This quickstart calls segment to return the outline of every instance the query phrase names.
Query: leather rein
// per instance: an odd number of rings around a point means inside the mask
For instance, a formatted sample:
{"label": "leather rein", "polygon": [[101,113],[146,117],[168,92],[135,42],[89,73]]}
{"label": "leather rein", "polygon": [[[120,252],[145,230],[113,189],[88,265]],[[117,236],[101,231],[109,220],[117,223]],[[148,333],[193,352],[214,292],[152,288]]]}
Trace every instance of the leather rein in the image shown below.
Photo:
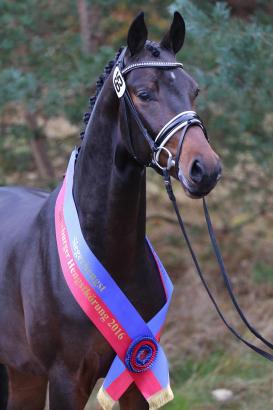
{"label": "leather rein", "polygon": [[[125,47],[118,60],[113,75],[113,86],[124,110],[125,119],[127,130],[129,149],[133,157],[139,164],[156,169],[163,177],[166,190],[171,201],[177,217],[180,228],[184,237],[198,274],[204,287],[218,314],[226,326],[234,336],[254,351],[268,360],[273,361],[273,355],[251,343],[238,333],[226,319],[219,307],[210,289],[202,271],[196,255],[193,249],[179,210],[173,189],[169,170],[174,166],[176,175],[183,184],[183,175],[181,176],[178,163],[182,150],[184,138],[188,130],[192,126],[198,126],[202,129],[207,140],[208,140],[206,129],[200,117],[193,111],[185,111],[180,113],[173,118],[160,130],[155,139],[153,139],[144,125],[136,109],[126,86],[124,76],[131,71],[135,69],[144,68],[175,69],[179,68],[183,69],[183,64],[178,62],[156,61],[144,61],[129,65],[124,68],[124,56],[126,51]],[[233,292],[231,282],[223,261],[221,253],[213,228],[207,205],[203,196],[203,208],[210,238],[214,253],[217,260],[224,283],[232,303],[243,322],[252,334],[261,341],[269,348],[273,350],[273,344],[263,337],[249,322],[242,310]],[[149,146],[151,154],[149,160],[145,162],[141,161],[136,154],[132,138],[128,123],[128,112],[130,113]],[[175,159],[165,145],[179,129],[181,132]],[[168,156],[166,167],[160,164],[159,158],[163,150]]]}

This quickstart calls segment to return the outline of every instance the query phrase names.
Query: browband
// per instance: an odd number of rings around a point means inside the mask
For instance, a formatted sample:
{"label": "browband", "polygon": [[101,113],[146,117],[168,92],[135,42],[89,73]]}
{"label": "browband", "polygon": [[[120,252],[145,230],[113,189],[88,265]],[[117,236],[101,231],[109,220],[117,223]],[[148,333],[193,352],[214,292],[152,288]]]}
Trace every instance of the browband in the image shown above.
{"label": "browband", "polygon": [[150,68],[154,67],[159,68],[179,68],[179,67],[183,69],[183,64],[178,62],[155,61],[154,61],[146,61],[142,62],[136,63],[129,65],[121,70],[121,72],[123,75],[137,68]]}

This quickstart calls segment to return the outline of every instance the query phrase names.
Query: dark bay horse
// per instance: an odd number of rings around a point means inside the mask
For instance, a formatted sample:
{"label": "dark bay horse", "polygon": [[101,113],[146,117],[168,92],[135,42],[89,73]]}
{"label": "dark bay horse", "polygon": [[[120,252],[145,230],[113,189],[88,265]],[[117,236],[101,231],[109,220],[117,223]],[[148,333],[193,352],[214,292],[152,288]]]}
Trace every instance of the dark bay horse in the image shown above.
{"label": "dark bay horse", "polygon": [[[97,380],[105,376],[115,356],[114,351],[85,315],[74,299],[66,284],[60,266],[55,237],[54,208],[60,186],[50,194],[35,190],[16,187],[0,188],[0,361],[7,370],[9,381],[9,394],[7,408],[11,410],[43,410],[45,403],[46,390],[48,381],[50,410],[78,410],[83,409]],[[147,322],[165,303],[164,291],[145,239],[145,222],[146,202],[145,181],[146,177],[144,164],[150,155],[149,148],[130,114],[127,118],[113,88],[112,73],[115,61],[106,67],[105,74],[98,83],[96,97],[91,100],[91,111],[85,117],[87,123],[76,164],[73,192],[82,231],[87,243],[143,317]],[[153,138],[168,121],[182,111],[191,110],[198,91],[197,83],[183,69],[164,69],[147,67],[131,71],[126,77],[127,87],[138,114]],[[216,184],[220,171],[219,158],[210,146],[201,127],[193,126],[186,133],[178,164],[184,176],[183,187],[191,197],[200,197],[208,193]],[[125,65],[141,61],[159,60],[174,62],[176,54],[183,45],[185,31],[184,20],[176,12],[170,28],[159,45],[147,40],[147,31],[142,14],[138,15],[129,28],[125,58]],[[133,385],[120,400],[120,408],[128,410],[148,409],[148,404]],[[181,132],[177,132],[166,146],[175,156]],[[132,157],[128,144],[127,127],[137,156],[142,163]],[[1,380],[1,410],[5,408],[4,385]],[[168,161],[162,150],[160,160],[163,165]],[[0,367],[0,377],[4,378],[3,367]]]}

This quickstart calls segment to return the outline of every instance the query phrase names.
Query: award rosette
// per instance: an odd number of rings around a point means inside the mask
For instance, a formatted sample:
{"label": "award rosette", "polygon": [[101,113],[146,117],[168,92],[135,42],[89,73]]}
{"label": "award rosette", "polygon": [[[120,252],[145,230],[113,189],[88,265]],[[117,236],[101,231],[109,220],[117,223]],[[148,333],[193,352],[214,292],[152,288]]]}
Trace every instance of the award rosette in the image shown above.
{"label": "award rosette", "polygon": [[133,382],[149,404],[149,409],[157,409],[173,399],[173,394],[170,387],[169,378],[168,363],[164,352],[159,343],[160,335],[166,317],[172,294],[173,286],[169,277],[157,255],[147,238],[148,246],[157,265],[159,274],[165,291],[166,302],[159,312],[147,323],[143,319],[125,295],[88,246],[82,234],[77,212],[72,193],[73,184],[74,166],[77,152],[73,150],[69,163],[65,179],[58,195],[55,208],[55,219],[56,237],[60,261],[65,280],[71,292],[79,305],[88,317],[106,339],[117,354],[107,374],[103,384],[98,394],[98,399],[104,410],[110,410]]}
{"label": "award rosette", "polygon": [[135,373],[139,373],[143,372],[152,367],[153,363],[157,356],[158,348],[157,342],[154,338],[148,337],[141,337],[133,341],[129,347],[126,354],[125,363],[127,368],[131,371]]}

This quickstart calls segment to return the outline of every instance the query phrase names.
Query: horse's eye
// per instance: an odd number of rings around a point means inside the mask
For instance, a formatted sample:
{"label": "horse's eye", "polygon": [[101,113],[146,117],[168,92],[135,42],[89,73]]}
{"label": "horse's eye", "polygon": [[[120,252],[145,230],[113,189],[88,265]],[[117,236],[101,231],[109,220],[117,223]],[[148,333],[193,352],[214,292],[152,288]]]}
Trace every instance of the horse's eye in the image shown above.
{"label": "horse's eye", "polygon": [[143,101],[147,101],[151,100],[151,96],[149,92],[145,91],[140,91],[142,92],[137,93],[137,97]]}

